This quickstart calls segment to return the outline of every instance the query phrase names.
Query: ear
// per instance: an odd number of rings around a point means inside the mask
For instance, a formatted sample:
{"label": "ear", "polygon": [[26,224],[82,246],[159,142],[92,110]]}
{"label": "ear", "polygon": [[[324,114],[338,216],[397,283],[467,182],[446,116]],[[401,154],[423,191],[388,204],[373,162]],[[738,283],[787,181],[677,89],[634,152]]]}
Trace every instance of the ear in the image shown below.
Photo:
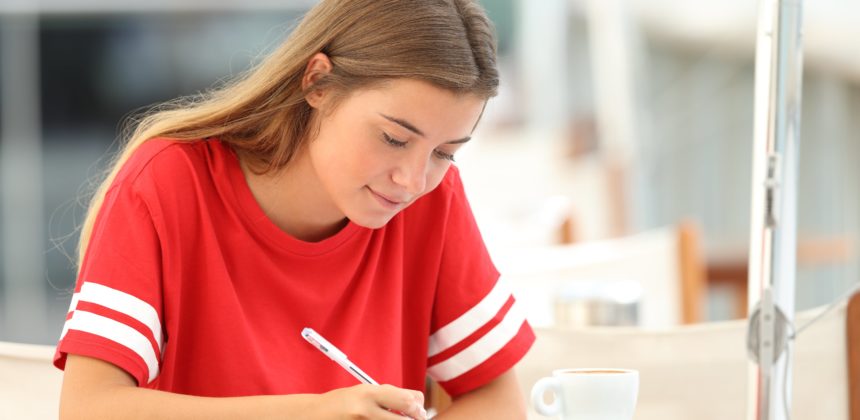
{"label": "ear", "polygon": [[[318,80],[325,75],[331,72],[332,68],[332,63],[328,56],[322,52],[318,52],[312,56],[309,60],[302,78],[302,90],[306,91]],[[319,108],[323,102],[325,95],[325,90],[313,90],[304,97],[312,108]]]}

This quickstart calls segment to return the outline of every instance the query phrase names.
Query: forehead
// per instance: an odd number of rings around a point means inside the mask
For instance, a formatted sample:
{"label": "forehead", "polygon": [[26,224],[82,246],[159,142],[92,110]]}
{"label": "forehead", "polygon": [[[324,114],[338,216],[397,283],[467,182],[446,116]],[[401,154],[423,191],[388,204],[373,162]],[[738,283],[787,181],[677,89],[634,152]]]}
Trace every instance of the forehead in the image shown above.
{"label": "forehead", "polygon": [[357,91],[348,97],[342,105],[352,112],[372,118],[376,117],[383,119],[380,114],[408,121],[430,136],[460,138],[470,134],[482,112],[486,99],[470,94],[459,94],[422,81],[407,79],[395,79],[374,87]]}

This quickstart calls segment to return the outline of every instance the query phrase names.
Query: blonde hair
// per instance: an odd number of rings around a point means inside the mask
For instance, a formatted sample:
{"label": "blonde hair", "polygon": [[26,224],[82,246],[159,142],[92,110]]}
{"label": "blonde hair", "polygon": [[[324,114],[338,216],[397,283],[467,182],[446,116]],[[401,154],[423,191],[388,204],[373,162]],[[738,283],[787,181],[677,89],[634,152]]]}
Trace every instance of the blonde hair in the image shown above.
{"label": "blonde hair", "polygon": [[[426,81],[442,88],[486,98],[495,96],[498,85],[498,72],[496,66],[496,40],[493,27],[482,8],[472,0],[323,0],[312,8],[282,45],[254,68],[227,85],[194,97],[183,98],[158,106],[131,123],[136,124],[90,201],[82,227],[78,250],[78,267],[85,254],[97,214],[102,206],[106,192],[122,166],[142,143],[156,137],[167,137],[181,142],[217,137],[256,162],[262,163],[266,171],[275,170],[288,164],[309,136],[309,122],[314,112],[304,99],[313,90],[329,88],[338,99],[357,89],[369,87],[389,79],[408,78]],[[308,61],[317,52],[324,52],[332,62],[332,71],[303,91],[301,83]]]}

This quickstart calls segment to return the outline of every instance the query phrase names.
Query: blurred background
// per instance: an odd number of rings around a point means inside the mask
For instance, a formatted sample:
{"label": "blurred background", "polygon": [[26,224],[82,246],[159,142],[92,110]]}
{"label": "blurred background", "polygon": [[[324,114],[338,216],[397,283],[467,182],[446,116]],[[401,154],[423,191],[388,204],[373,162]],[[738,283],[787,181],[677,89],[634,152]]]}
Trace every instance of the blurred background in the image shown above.
{"label": "blurred background", "polygon": [[[746,0],[703,1],[675,0],[482,0],[499,33],[500,95],[492,100],[474,140],[457,155],[470,201],[495,262],[514,282],[534,324],[586,323],[660,325],[744,318],[751,202],[754,70],[757,2]],[[77,232],[91,191],[116,145],[124,118],[149,105],[204,90],[248,68],[282,41],[314,0],[151,0],[144,2],[115,2],[107,0],[4,0],[0,5],[0,314],[0,340],[52,344],[58,339],[74,287]],[[805,1],[803,105],[799,178],[796,308],[800,311],[827,303],[858,281],[857,239],[860,234],[860,59],[860,3],[848,0]],[[600,317],[583,302],[612,301],[614,310]]]}

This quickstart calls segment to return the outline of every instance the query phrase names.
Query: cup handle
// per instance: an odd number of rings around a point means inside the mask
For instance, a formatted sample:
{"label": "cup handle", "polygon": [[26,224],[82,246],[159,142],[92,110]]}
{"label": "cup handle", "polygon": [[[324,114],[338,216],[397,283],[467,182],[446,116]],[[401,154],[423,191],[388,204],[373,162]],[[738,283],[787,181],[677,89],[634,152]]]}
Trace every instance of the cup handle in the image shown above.
{"label": "cup handle", "polygon": [[[534,408],[537,412],[545,416],[555,416],[561,413],[561,387],[559,381],[553,377],[544,377],[537,381],[533,387],[531,393],[531,401]],[[545,404],[543,398],[544,394],[547,390],[551,391],[553,395],[553,401],[550,405]]]}

